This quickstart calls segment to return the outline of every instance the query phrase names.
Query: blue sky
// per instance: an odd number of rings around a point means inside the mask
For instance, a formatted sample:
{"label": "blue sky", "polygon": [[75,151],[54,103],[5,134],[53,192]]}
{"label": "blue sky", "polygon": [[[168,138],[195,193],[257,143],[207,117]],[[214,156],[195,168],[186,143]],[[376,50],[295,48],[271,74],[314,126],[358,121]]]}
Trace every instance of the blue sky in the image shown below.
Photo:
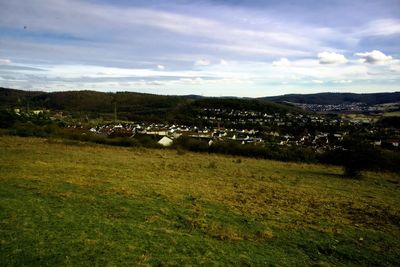
{"label": "blue sky", "polygon": [[400,0],[327,1],[295,0],[268,1],[264,0],[243,1],[237,0],[149,0],[145,1],[127,0],[110,1],[102,0],[15,0],[0,2],[0,86],[30,90],[58,91],[67,90],[130,91],[164,94],[195,94],[209,96],[240,96],[253,97],[297,93],[336,92],[355,92],[359,93],[400,91]]}

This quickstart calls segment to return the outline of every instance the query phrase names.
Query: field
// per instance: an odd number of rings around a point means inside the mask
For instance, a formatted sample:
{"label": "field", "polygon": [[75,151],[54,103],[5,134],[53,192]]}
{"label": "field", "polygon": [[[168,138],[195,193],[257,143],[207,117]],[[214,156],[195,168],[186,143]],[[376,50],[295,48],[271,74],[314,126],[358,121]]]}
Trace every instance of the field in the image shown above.
{"label": "field", "polygon": [[395,174],[365,173],[361,180],[343,178],[340,167],[291,163],[195,153],[171,150],[156,150],[137,148],[118,148],[59,140],[0,136],[0,265],[5,266],[64,266],[98,265],[103,266],[223,265],[246,266],[400,266],[400,176]]}

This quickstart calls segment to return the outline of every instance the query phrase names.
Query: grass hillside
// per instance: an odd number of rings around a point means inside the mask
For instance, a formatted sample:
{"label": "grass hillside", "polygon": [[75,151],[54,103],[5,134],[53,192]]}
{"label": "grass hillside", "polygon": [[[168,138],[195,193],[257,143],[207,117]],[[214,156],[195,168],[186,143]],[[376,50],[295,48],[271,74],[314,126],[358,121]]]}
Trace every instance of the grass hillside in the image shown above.
{"label": "grass hillside", "polygon": [[1,265],[79,266],[84,265],[118,266],[149,265],[199,265],[306,266],[400,266],[400,176],[395,174],[367,173],[362,181],[342,178],[340,168],[318,165],[310,165],[163,150],[119,148],[55,140],[1,136],[0,141],[0,253]]}

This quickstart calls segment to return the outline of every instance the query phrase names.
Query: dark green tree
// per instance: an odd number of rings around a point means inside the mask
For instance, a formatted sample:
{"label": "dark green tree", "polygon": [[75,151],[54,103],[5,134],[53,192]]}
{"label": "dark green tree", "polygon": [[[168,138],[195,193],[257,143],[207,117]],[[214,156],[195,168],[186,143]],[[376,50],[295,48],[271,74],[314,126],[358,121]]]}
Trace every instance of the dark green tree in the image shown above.
{"label": "dark green tree", "polygon": [[351,138],[344,141],[343,144],[344,149],[341,153],[340,160],[343,166],[344,170],[344,175],[349,177],[360,178],[362,171],[369,170],[374,170],[379,168],[379,163],[381,159],[381,154],[379,150],[373,147],[369,142],[363,141],[358,138]]}

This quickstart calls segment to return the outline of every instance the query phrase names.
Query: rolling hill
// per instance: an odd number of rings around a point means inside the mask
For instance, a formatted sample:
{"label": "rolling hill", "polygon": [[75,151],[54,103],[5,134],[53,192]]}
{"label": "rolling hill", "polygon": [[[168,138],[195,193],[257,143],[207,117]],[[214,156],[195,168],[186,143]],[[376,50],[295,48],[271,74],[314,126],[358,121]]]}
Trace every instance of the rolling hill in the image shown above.
{"label": "rolling hill", "polygon": [[298,109],[291,106],[260,99],[226,98],[217,98],[193,96],[170,96],[128,92],[107,93],[92,91],[76,91],[54,92],[49,93],[36,91],[34,92],[2,88],[0,88],[0,108],[25,108],[29,105],[30,108],[42,108],[61,111],[93,113],[96,114],[113,113],[115,107],[118,112],[118,116],[131,120],[142,120],[158,122],[165,121],[187,123],[193,123],[200,111],[206,108],[214,108],[230,110],[249,110],[263,112],[273,112],[284,113],[289,111],[296,112],[302,112]]}
{"label": "rolling hill", "polygon": [[287,102],[309,104],[335,105],[346,103],[352,103],[356,102],[363,103],[370,105],[400,102],[400,92],[395,92],[391,93],[376,93],[366,94],[344,93],[328,93],[306,94],[292,94],[270,97],[264,97],[260,99],[276,102]]}

